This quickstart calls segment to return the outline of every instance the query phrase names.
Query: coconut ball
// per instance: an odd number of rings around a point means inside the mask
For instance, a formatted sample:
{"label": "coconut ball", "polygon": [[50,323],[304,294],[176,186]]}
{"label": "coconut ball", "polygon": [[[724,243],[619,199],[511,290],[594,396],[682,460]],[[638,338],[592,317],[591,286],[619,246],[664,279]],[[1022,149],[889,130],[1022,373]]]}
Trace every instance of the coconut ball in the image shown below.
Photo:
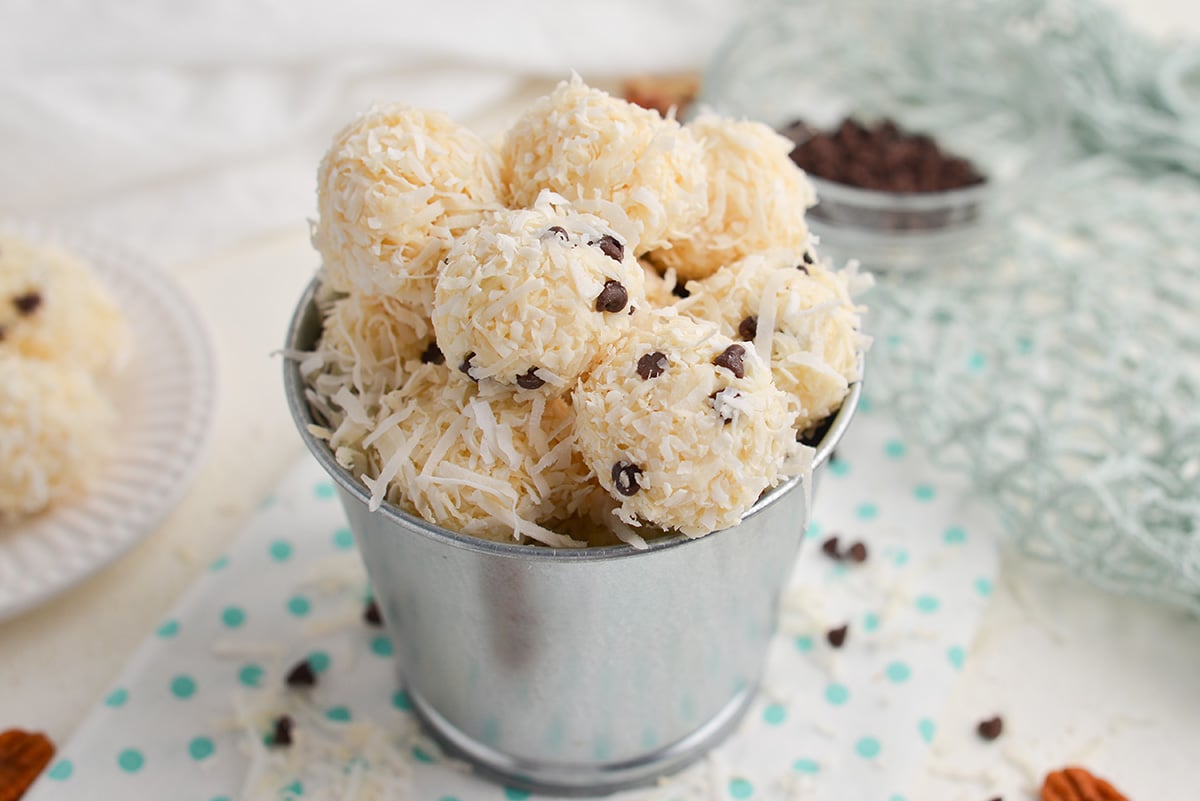
{"label": "coconut ball", "polygon": [[695,229],[671,240],[671,248],[655,251],[651,258],[663,268],[674,268],[682,280],[702,278],[747,255],[774,247],[802,251],[809,238],[804,212],[816,202],[815,193],[806,176],[788,157],[794,144],[762,123],[732,120],[706,112],[686,126],[701,142],[707,175],[708,213]]}
{"label": "coconut ball", "polygon": [[575,418],[571,406],[562,398],[518,399],[508,392],[489,392],[446,365],[425,364],[417,368],[403,388],[387,395],[373,432],[363,442],[369,450],[369,468],[364,480],[372,494],[372,509],[384,499],[444,528],[498,542],[531,542],[570,547],[583,544],[540,526],[536,521],[549,518],[553,509],[561,509],[566,516],[582,507],[588,476],[586,465],[574,454]]}
{"label": "coconut ball", "polygon": [[769,363],[775,385],[789,395],[797,431],[804,432],[838,409],[859,375],[860,355],[870,342],[860,331],[863,308],[855,304],[851,295],[870,285],[870,276],[860,276],[853,267],[836,272],[817,260],[811,251],[776,250],[748,256],[702,280],[688,282],[689,297],[675,306],[681,313],[718,323],[724,335],[753,345],[759,356]]}
{"label": "coconut ball", "polygon": [[18,357],[10,353],[0,352],[0,479],[0,520],[8,520],[42,511],[52,503],[75,496],[86,488],[88,480],[99,474],[112,442],[115,413],[111,403],[98,389],[90,373],[79,366]]}
{"label": "coconut ball", "polygon": [[770,370],[752,348],[720,333],[716,324],[692,319],[665,309],[652,311],[624,337],[604,349],[597,365],[582,379],[573,394],[580,453],[606,490],[621,504],[617,514],[629,524],[645,521],[695,537],[736,524],[764,490],[776,484],[788,471],[799,451],[786,395],[772,384]]}
{"label": "coconut ball", "polygon": [[0,236],[0,353],[8,353],[34,359],[69,363],[99,374],[116,372],[127,360],[131,343],[131,335],[120,308],[106,289],[96,280],[88,266],[75,257],[56,247],[36,245],[14,236]]}
{"label": "coconut ball", "polygon": [[483,211],[501,208],[498,155],[482,139],[441,112],[393,104],[374,107],[339,132],[318,170],[318,219],[313,228],[313,244],[322,255],[327,282],[337,291],[398,296],[428,313],[438,264],[452,238],[478,223]]}
{"label": "coconut ball", "polygon": [[601,209],[617,225],[617,217],[627,217],[633,228],[628,245],[638,255],[686,236],[705,214],[705,175],[699,146],[690,132],[676,121],[589,87],[576,76],[533,104],[509,131],[502,146],[503,177],[512,207],[528,207],[543,189],[550,189],[590,211]]}
{"label": "coconut ball", "polygon": [[475,380],[489,378],[515,389],[519,393],[562,394],[592,362],[600,346],[625,332],[639,306],[645,308],[642,268],[606,221],[593,215],[574,213],[548,192],[534,209],[501,211],[458,239],[450,251],[437,281],[433,318],[437,340],[449,364],[462,370]]}

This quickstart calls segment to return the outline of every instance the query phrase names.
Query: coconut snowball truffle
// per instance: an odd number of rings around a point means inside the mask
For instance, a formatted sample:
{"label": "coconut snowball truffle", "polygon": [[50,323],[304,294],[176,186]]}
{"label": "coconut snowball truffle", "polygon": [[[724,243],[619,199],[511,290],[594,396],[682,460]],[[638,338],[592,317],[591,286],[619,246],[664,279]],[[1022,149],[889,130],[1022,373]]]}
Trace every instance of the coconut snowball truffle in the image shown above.
{"label": "coconut snowball truffle", "polygon": [[580,452],[603,486],[621,504],[617,514],[630,525],[645,521],[695,537],[736,524],[765,489],[776,484],[794,465],[802,447],[797,444],[786,395],[772,384],[770,370],[752,348],[719,333],[716,324],[690,319],[667,309],[653,311],[625,337],[603,350],[599,363],[582,379],[573,394]]}
{"label": "coconut snowball truffle", "polygon": [[503,177],[511,207],[530,206],[541,190],[548,189],[576,202],[581,210],[600,211],[617,226],[623,216],[632,225],[629,246],[638,255],[687,236],[706,213],[706,176],[699,145],[690,132],[674,120],[589,87],[576,76],[559,84],[551,94],[535,102],[507,134],[501,149]]}
{"label": "coconut snowball truffle", "polygon": [[371,493],[372,510],[384,499],[431,522],[459,532],[499,542],[538,542],[555,546],[577,547],[583,544],[539,526],[536,521],[550,517],[552,509],[570,514],[586,503],[587,468],[574,453],[575,423],[572,407],[561,398],[520,401],[507,393],[485,393],[480,387],[447,366],[430,364],[419,367],[403,388],[385,396],[381,417],[363,445],[370,450],[371,471],[363,479]]}
{"label": "coconut snowball truffle", "polygon": [[112,405],[99,391],[90,373],[80,366],[20,357],[0,350],[0,455],[0,522],[40,512],[51,504],[78,494],[101,469],[111,446],[111,430],[116,417]]}
{"label": "coconut snowball truffle", "polygon": [[534,209],[501,211],[459,238],[449,252],[437,280],[433,318],[438,343],[448,362],[476,380],[490,378],[521,393],[561,394],[569,390],[578,376],[593,362],[599,348],[625,331],[639,306],[645,307],[643,270],[608,223],[597,216],[572,213],[562,199],[545,192]]}
{"label": "coconut snowball truffle", "polygon": [[115,373],[127,358],[130,346],[130,333],[120,309],[107,291],[93,276],[87,265],[57,247],[36,245],[18,237],[0,235],[0,351],[28,358],[72,364],[100,374]]}
{"label": "coconut snowball truffle", "polygon": [[671,240],[672,248],[655,251],[651,258],[663,268],[674,268],[681,280],[702,278],[747,255],[773,248],[803,250],[809,238],[804,212],[816,202],[814,190],[804,173],[788,157],[794,144],[762,123],[737,121],[706,112],[686,126],[700,140],[703,150],[703,160],[708,176],[708,212],[695,228]]}
{"label": "coconut snowball truffle", "polygon": [[775,385],[788,395],[795,414],[793,426],[802,433],[838,409],[849,391],[849,385],[859,379],[859,356],[871,340],[859,331],[863,308],[854,304],[852,295],[870,286],[870,276],[859,275],[854,265],[837,272],[818,262],[811,250],[798,252],[777,250],[749,256],[700,281],[688,282],[689,297],[675,306],[681,313],[718,323],[724,335],[753,344],[759,356],[770,364]]}
{"label": "coconut snowball truffle", "polygon": [[323,257],[326,279],[336,291],[395,295],[429,312],[437,266],[452,238],[477,224],[483,211],[500,208],[498,156],[483,140],[442,113],[395,104],[375,106],[341,131],[336,137],[318,171],[318,219],[313,228],[313,243]]}

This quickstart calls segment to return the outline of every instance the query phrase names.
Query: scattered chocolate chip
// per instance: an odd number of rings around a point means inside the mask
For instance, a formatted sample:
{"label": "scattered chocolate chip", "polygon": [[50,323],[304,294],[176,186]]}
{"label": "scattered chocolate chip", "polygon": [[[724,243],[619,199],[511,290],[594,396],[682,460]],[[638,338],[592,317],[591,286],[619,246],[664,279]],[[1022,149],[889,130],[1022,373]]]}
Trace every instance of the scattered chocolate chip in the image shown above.
{"label": "scattered chocolate chip", "polygon": [[1000,796],[996,796],[990,799],[988,800],[990,801],[1003,801],[1003,798]]}
{"label": "scattered chocolate chip", "polygon": [[846,556],[850,561],[857,563],[862,563],[866,561],[868,557],[868,548],[863,542],[859,541],[854,543],[847,551]]}
{"label": "scattered chocolate chip", "polygon": [[623,261],[624,255],[624,245],[611,235],[604,235],[597,243],[601,251],[607,256],[618,262]]}
{"label": "scattered chocolate chip", "polygon": [[832,536],[823,541],[821,548],[824,553],[832,559],[840,562],[842,558],[839,548],[839,541],[837,536]]}
{"label": "scattered chocolate chip", "polygon": [[841,648],[844,644],[846,640],[848,632],[848,623],[839,627],[831,629],[826,633],[826,637],[830,645],[835,648]]}
{"label": "scattered chocolate chip", "polygon": [[739,335],[743,341],[752,341],[757,335],[757,316],[748,316],[740,322],[738,326],[738,331]]}
{"label": "scattered chocolate chip", "polygon": [[745,348],[737,343],[728,347],[713,359],[713,364],[730,370],[739,379],[744,378],[745,373],[744,368],[743,358],[745,354]]}
{"label": "scattered chocolate chip", "polygon": [[690,296],[690,292],[684,287],[684,282],[677,282],[671,291],[673,295],[681,299],[685,299]]}
{"label": "scattered chocolate chip", "polygon": [[291,745],[293,740],[292,736],[293,722],[291,718],[287,715],[282,715],[274,721],[271,737],[271,745],[279,747],[287,747]]}
{"label": "scattered chocolate chip", "polygon": [[643,472],[640,467],[626,461],[618,461],[612,467],[612,481],[617,492],[623,496],[629,497],[635,494],[641,489],[638,478]]}
{"label": "scattered chocolate chip", "polygon": [[631,305],[629,308],[628,314],[631,316],[636,313],[636,307]]}
{"label": "scattered chocolate chip", "polygon": [[368,602],[364,610],[363,617],[364,622],[371,626],[381,626],[383,622],[381,612],[376,599],[371,598]]}
{"label": "scattered chocolate chip", "polygon": [[421,356],[422,363],[440,365],[445,363],[445,356],[438,346],[436,341],[431,341]]}
{"label": "scattered chocolate chip", "polygon": [[733,410],[728,406],[723,397],[718,401],[719,396],[723,396],[728,393],[730,399],[734,399],[740,396],[736,389],[726,388],[714,392],[710,395],[714,408],[723,420],[723,424],[727,425],[731,423],[733,418]]}
{"label": "scattered chocolate chip", "polygon": [[317,675],[308,660],[303,660],[295,665],[286,676],[285,683],[290,687],[311,687],[316,685],[317,681]]}
{"label": "scattered chocolate chip", "polygon": [[658,377],[664,373],[668,365],[668,360],[665,354],[659,351],[656,351],[651,353],[644,355],[638,361],[636,370],[638,374],[642,379],[647,380]]}
{"label": "scattered chocolate chip", "polygon": [[32,291],[13,298],[13,304],[21,315],[27,316],[35,312],[42,305],[42,297],[37,291]]}
{"label": "scattered chocolate chip", "polygon": [[981,721],[977,727],[977,731],[980,737],[986,741],[992,741],[998,738],[1002,734],[1003,728],[1003,719],[999,716],[995,716],[991,718]]}
{"label": "scattered chocolate chip", "polygon": [[528,372],[518,375],[515,380],[518,386],[524,389],[531,390],[535,390],[543,386],[546,382],[535,374],[537,367],[535,366],[529,368]]}
{"label": "scattered chocolate chip", "polygon": [[[815,260],[813,256],[811,251],[806,250],[803,255],[803,260],[804,264],[809,265],[814,264]],[[804,271],[807,272],[807,270]]]}
{"label": "scattered chocolate chip", "polygon": [[597,311],[616,313],[624,309],[628,301],[628,292],[622,284],[615,280],[608,280],[597,298],[595,307]]}
{"label": "scattered chocolate chip", "polygon": [[460,364],[458,369],[474,381],[478,382],[477,378],[471,376],[470,371],[472,368],[471,360],[476,356],[475,352],[469,352],[466,356],[461,364]]}
{"label": "scattered chocolate chip", "polygon": [[567,231],[560,226],[553,226],[547,229],[547,233],[553,233],[561,242],[569,242],[569,237]]}
{"label": "scattered chocolate chip", "polygon": [[810,274],[805,264],[804,263],[796,265],[796,269],[800,271],[806,275]]}

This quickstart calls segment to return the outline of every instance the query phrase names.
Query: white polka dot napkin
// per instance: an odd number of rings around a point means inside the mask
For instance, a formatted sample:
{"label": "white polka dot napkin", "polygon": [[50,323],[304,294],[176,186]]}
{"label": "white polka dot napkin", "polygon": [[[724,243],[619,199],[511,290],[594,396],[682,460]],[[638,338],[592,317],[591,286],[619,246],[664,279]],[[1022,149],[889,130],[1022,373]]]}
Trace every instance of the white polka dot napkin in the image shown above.
{"label": "white polka dot napkin", "polygon": [[[363,620],[366,581],[332,486],[316,463],[307,458],[293,469],[242,532],[229,553],[216,561],[151,635],[28,796],[29,801],[154,798],[206,801],[327,799],[355,796],[432,801],[519,801],[529,794],[482,780],[443,754],[420,732],[391,666],[392,644],[383,630]],[[856,421],[820,481],[813,520],[783,608],[761,693],[738,731],[706,759],[650,788],[619,794],[618,799],[786,799],[903,801],[937,729],[938,714],[968,651],[996,569],[993,523],[967,503],[964,485],[930,468],[865,396]],[[318,679],[309,690],[286,690],[284,678],[305,659]],[[272,744],[280,737],[294,741],[288,749]],[[286,715],[292,727],[281,733],[279,719]],[[846,626],[841,648],[830,644]],[[821,547],[836,535],[837,547]]]}

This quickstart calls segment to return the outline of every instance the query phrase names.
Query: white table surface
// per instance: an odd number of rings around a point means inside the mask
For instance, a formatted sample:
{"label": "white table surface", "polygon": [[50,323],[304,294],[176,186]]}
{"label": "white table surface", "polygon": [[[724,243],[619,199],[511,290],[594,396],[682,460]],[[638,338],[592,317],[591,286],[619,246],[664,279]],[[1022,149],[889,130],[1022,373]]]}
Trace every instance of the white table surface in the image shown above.
{"label": "white table surface", "polygon": [[[1108,595],[1055,569],[1008,554],[991,605],[960,680],[939,723],[934,756],[910,799],[981,800],[1002,792],[1006,801],[1025,798],[1043,771],[1074,761],[1087,765],[1119,786],[1134,801],[1169,801],[1200,796],[1200,621],[1168,608]],[[276,355],[293,303],[319,264],[303,220],[293,226],[202,261],[165,265],[191,295],[207,319],[219,361],[219,402],[206,460],[185,499],[157,532],[101,574],[26,615],[0,624],[0,729],[16,726],[45,731],[58,743],[66,740],[137,645],[201,569],[226,547],[256,504],[303,451],[285,408]],[[1156,33],[1200,32],[1200,5],[1182,0],[1122,1],[1132,18]],[[995,746],[982,746],[973,733],[976,722],[997,713],[1005,718],[1006,734]],[[485,118],[464,121],[483,133],[499,130],[513,109],[495,109]]]}

